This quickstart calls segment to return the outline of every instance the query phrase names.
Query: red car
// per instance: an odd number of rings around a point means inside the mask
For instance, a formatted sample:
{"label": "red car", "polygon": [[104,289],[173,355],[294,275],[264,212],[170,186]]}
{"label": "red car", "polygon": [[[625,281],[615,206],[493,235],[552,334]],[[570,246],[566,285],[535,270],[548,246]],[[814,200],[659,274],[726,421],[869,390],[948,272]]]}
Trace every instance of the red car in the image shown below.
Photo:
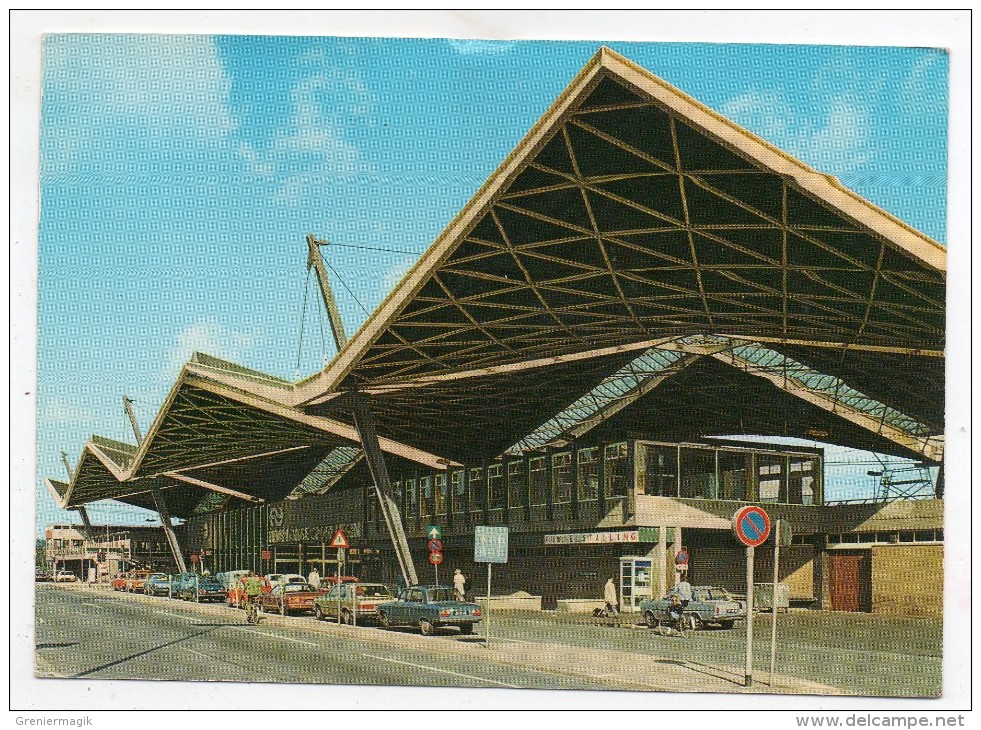
{"label": "red car", "polygon": [[301,612],[313,612],[315,599],[324,594],[325,591],[314,589],[310,584],[288,583],[275,585],[270,592],[262,594],[259,598],[259,607],[262,612],[276,612],[282,615]]}
{"label": "red car", "polygon": [[137,592],[143,592],[146,579],[151,573],[148,571],[131,571],[118,574],[110,583],[112,589],[116,591]]}

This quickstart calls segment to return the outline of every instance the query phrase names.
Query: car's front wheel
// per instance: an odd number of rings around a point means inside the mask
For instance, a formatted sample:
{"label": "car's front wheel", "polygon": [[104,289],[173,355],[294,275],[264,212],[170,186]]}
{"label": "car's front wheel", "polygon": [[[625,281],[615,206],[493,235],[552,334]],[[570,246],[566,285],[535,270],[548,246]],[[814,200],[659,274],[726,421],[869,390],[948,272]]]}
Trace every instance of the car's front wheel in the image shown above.
{"label": "car's front wheel", "polygon": [[383,611],[378,611],[378,620],[380,625],[384,628],[391,628],[392,626],[391,622],[387,614]]}
{"label": "car's front wheel", "polygon": [[647,626],[653,628],[658,626],[659,622],[653,611],[646,611],[643,617]]}
{"label": "car's front wheel", "polygon": [[731,621],[721,621],[719,624],[720,628],[725,629],[731,629],[735,626],[735,622],[730,620]]}
{"label": "car's front wheel", "polygon": [[323,610],[319,605],[315,605],[314,614],[316,620],[320,621],[324,621],[326,617],[325,616]]}
{"label": "car's front wheel", "polygon": [[344,609],[341,614],[341,623],[347,625],[353,625],[353,621],[352,616],[350,610]]}
{"label": "car's front wheel", "polygon": [[435,630],[432,622],[427,619],[420,619],[419,623],[420,631],[423,636],[432,636]]}
{"label": "car's front wheel", "polygon": [[473,634],[474,628],[473,623],[464,623],[460,625],[460,631],[461,635],[469,635]]}

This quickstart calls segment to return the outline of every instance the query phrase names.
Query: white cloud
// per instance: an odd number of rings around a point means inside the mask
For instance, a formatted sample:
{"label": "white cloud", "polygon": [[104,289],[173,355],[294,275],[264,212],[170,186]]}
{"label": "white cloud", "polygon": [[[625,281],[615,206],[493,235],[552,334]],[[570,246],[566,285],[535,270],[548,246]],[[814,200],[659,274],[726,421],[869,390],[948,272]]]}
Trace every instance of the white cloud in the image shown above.
{"label": "white cloud", "polygon": [[94,418],[93,414],[88,410],[75,404],[67,399],[57,397],[48,400],[45,406],[42,420],[48,423],[83,425],[88,425]]}
{"label": "white cloud", "polygon": [[490,54],[496,54],[503,53],[510,50],[518,41],[465,40],[460,40],[452,39],[448,41],[452,49],[463,55]]}
{"label": "white cloud", "polygon": [[288,123],[275,131],[268,145],[261,149],[247,142],[240,145],[239,154],[249,170],[261,177],[281,182],[274,199],[283,204],[293,206],[319,182],[333,176],[372,172],[375,167],[364,159],[358,147],[345,138],[344,123],[350,124],[352,120],[364,120],[371,111],[373,100],[367,88],[357,76],[334,68],[319,54],[308,54],[302,61],[314,65],[314,72],[297,83],[291,91],[292,113]]}
{"label": "white cloud", "polygon": [[71,108],[76,129],[90,121],[111,120],[142,123],[152,130],[175,129],[202,136],[222,136],[235,126],[228,105],[230,82],[220,62],[212,39],[204,36],[158,35],[55,35],[46,36],[44,46],[44,91],[54,93],[58,103]]}
{"label": "white cloud", "polygon": [[827,99],[828,109],[821,115],[804,116],[794,111],[785,97],[774,92],[765,92],[754,89],[730,101],[721,108],[723,114],[756,134],[822,172],[836,174],[849,172],[866,163],[870,159],[869,140],[870,117],[867,104],[851,95],[836,95]]}
{"label": "white cloud", "polygon": [[217,321],[209,319],[200,321],[187,327],[177,334],[174,346],[165,354],[165,371],[160,375],[171,380],[194,352],[201,352],[240,364],[246,355],[256,343],[258,337],[254,334],[239,332],[228,328]]}

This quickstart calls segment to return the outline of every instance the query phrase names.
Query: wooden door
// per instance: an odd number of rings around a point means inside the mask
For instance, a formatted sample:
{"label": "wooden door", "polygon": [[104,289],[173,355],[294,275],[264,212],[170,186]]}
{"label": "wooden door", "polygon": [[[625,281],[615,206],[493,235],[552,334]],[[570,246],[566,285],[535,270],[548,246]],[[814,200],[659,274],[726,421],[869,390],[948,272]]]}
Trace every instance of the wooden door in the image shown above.
{"label": "wooden door", "polygon": [[829,584],[832,610],[858,612],[871,610],[871,556],[866,552],[842,553],[833,551],[829,556]]}

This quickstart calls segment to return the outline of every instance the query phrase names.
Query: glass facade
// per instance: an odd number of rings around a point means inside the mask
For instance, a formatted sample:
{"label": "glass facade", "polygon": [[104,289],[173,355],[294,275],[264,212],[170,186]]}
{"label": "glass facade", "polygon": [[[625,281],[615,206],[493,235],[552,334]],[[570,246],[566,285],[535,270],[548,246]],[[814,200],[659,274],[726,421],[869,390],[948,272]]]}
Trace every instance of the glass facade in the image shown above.
{"label": "glass facade", "polygon": [[[809,505],[822,504],[821,478],[823,466],[820,454],[726,445],[657,443],[646,440],[575,448],[548,454],[534,453],[487,465],[427,474],[392,482],[395,493],[403,501],[405,517],[423,519],[451,514],[475,516],[489,510],[523,509],[577,503],[581,509],[593,509],[631,493],[687,499],[709,499]],[[369,499],[368,519],[377,519],[378,512]]]}
{"label": "glass facade", "polygon": [[598,499],[599,487],[599,450],[596,446],[579,450],[577,454],[578,462],[578,473],[577,498],[579,502],[592,501]]}

